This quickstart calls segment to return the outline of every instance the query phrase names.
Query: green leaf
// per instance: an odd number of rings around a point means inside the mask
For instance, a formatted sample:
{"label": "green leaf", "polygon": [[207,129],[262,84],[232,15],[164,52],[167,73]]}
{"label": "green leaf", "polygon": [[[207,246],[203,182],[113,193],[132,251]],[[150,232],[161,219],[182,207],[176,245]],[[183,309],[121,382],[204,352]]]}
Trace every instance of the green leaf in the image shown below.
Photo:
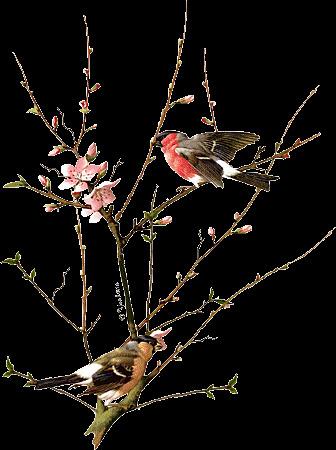
{"label": "green leaf", "polygon": [[83,114],[88,114],[90,111],[90,109],[86,108],[82,108],[78,111],[81,112]]}
{"label": "green leaf", "polygon": [[214,300],[213,298],[213,302],[218,303],[220,305],[224,305],[228,302],[227,301],[226,299],[215,298]]}
{"label": "green leaf", "polygon": [[32,382],[34,379],[33,375],[29,372],[27,372],[27,375]]}
{"label": "green leaf", "polygon": [[229,386],[228,388],[229,392],[233,395],[237,395],[238,393],[237,389],[235,387],[231,387]]}
{"label": "green leaf", "polygon": [[13,374],[12,372],[8,371],[6,371],[2,376],[2,377],[7,378],[11,377]]}
{"label": "green leaf", "polygon": [[28,281],[32,281],[30,277],[31,276],[25,275],[22,276],[23,279]]}
{"label": "green leaf", "polygon": [[17,174],[18,177],[20,181],[27,185],[28,183],[26,179],[22,176],[19,174]]}
{"label": "green leaf", "polygon": [[5,184],[5,185],[2,187],[6,189],[9,188],[19,188],[24,187],[27,185],[24,182],[20,181],[13,181],[15,182],[10,182]]}
{"label": "green leaf", "polygon": [[29,109],[25,112],[27,113],[37,115],[39,115],[39,112],[37,108],[35,107],[33,107]]}
{"label": "green leaf", "polygon": [[34,386],[36,384],[34,380],[32,379],[28,380],[23,386],[25,388]]}
{"label": "green leaf", "polygon": [[15,256],[15,260],[18,261],[22,260],[21,259],[21,254],[18,252],[20,251],[16,252]]}
{"label": "green leaf", "polygon": [[157,233],[155,232],[154,231],[153,236],[152,240],[153,240],[157,237]]}
{"label": "green leaf", "polygon": [[143,210],[144,218],[147,220],[151,221],[155,220],[158,216],[159,214],[159,210],[158,212],[155,208],[154,210],[150,212],[144,211]]}
{"label": "green leaf", "polygon": [[8,258],[4,259],[2,262],[1,260],[1,264],[17,265],[18,261],[15,259],[11,258]]}
{"label": "green leaf", "polygon": [[213,400],[215,400],[215,396],[211,391],[207,391],[206,394],[207,397]]}
{"label": "green leaf", "polygon": [[31,271],[29,276],[30,280],[34,281],[34,280],[36,276],[36,269],[34,268],[33,267],[32,271]]}
{"label": "green leaf", "polygon": [[209,297],[209,301],[213,301],[214,295],[214,290],[211,286],[210,288]]}
{"label": "green leaf", "polygon": [[11,362],[9,356],[7,356],[6,361],[6,368],[7,368],[9,372],[13,372],[14,370],[14,366]]}
{"label": "green leaf", "polygon": [[149,238],[150,237],[142,233],[141,235],[144,241],[148,243],[151,243],[151,239]]}

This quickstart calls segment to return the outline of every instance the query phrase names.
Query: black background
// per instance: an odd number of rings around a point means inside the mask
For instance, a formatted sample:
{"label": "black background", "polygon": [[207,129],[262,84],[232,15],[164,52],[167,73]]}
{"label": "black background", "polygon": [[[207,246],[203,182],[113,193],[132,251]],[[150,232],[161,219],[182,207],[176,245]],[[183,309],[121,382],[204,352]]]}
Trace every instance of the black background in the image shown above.
{"label": "black background", "polygon": [[[201,115],[209,115],[202,83],[202,48],[207,46],[209,79],[213,99],[217,101],[216,117],[220,129],[255,131],[270,151],[297,106],[318,83],[322,88],[310,101],[286,137],[286,146],[320,131],[323,137],[296,151],[290,160],[277,162],[273,172],[281,176],[269,194],[262,194],[244,222],[254,225],[251,235],[229,238],[199,269],[201,275],[180,292],[181,301],[168,307],[159,319],[166,320],[179,312],[200,305],[212,285],[217,295],[226,297],[260,273],[297,256],[323,236],[334,225],[334,144],[330,110],[333,92],[328,76],[331,35],[329,13],[321,6],[313,11],[294,11],[290,5],[225,6],[220,2],[190,2],[188,34],[174,98],[195,93],[195,104],[175,108],[168,116],[165,128],[185,130],[189,135],[210,130],[200,122]],[[230,449],[247,438],[251,445],[273,447],[275,443],[321,441],[328,426],[323,402],[328,395],[327,380],[331,326],[328,316],[333,293],[334,243],[332,239],[311,256],[286,272],[281,272],[238,299],[234,307],[215,319],[205,333],[219,338],[190,348],[183,354],[183,362],[172,364],[144,393],[146,399],[168,393],[223,383],[239,372],[239,396],[217,393],[215,403],[205,397],[171,400],[120,419],[101,447],[123,445],[152,446],[163,440],[168,445],[179,445],[178,436],[181,432],[190,444],[212,443],[215,439]],[[94,140],[111,167],[120,157],[126,162],[118,171],[123,180],[115,190],[119,209],[139,170],[165,100],[176,57],[177,41],[183,27],[183,1],[144,2],[114,4],[110,11],[103,2],[70,8],[59,2],[41,6],[7,7],[3,14],[2,59],[2,159],[1,184],[15,179],[18,172],[37,186],[41,162],[51,166],[73,161],[70,153],[51,160],[46,155],[56,142],[37,117],[23,113],[31,107],[10,51],[15,51],[23,63],[31,85],[48,118],[53,116],[58,105],[66,114],[66,120],[78,133],[81,118],[77,105],[84,95],[85,46],[82,13],[87,14],[93,49],[91,78],[104,86],[92,98],[90,123],[98,122],[98,129],[85,140],[83,149]],[[71,266],[66,288],[57,297],[57,305],[78,323],[80,316],[79,252],[74,231],[74,212],[68,208],[53,214],[43,213],[44,200],[24,190],[2,191],[2,259],[20,249],[25,267],[37,269],[37,281],[49,294],[60,282],[62,271]],[[13,267],[1,266],[2,307],[1,358],[8,354],[19,370],[32,372],[37,378],[70,372],[86,362],[79,336],[50,310]],[[224,191],[207,186],[166,211],[173,216],[173,224],[161,230],[155,244],[156,269],[153,302],[166,295],[174,285],[176,271],[185,272],[195,257],[198,230],[214,226],[219,236],[231,223],[234,212],[242,209],[254,191],[238,183],[227,182]],[[81,436],[91,421],[90,411],[52,392],[36,392],[21,388],[21,379],[1,380],[3,418],[1,422],[3,443],[18,448],[22,443],[39,449],[50,443],[61,448],[89,448],[89,439]],[[113,239],[103,222],[94,226],[83,221],[88,260],[88,281],[95,287],[89,299],[89,321],[102,312],[103,318],[90,338],[94,357],[119,345],[126,336],[125,322],[119,322],[113,287],[118,278]],[[165,200],[181,184],[158,153],[123,220],[122,231],[129,229],[133,217],[139,217],[148,206],[155,184],[159,183],[158,200]],[[147,247],[138,235],[127,250],[129,280],[137,319],[142,320],[147,282]],[[188,337],[202,317],[181,322],[167,339],[170,350]],[[245,162],[253,156],[248,149],[240,157]]]}

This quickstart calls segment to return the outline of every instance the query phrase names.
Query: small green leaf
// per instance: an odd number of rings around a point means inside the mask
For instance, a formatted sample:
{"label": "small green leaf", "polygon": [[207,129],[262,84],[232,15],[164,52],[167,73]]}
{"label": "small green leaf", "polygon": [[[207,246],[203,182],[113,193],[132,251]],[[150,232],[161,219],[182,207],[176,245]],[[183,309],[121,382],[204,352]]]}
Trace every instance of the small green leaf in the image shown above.
{"label": "small green leaf", "polygon": [[17,174],[18,177],[20,181],[27,185],[28,183],[26,179],[22,176],[19,174]]}
{"label": "small green leaf", "polygon": [[35,281],[34,280],[36,276],[36,270],[34,267],[30,273],[29,277],[31,281]]}
{"label": "small green leaf", "polygon": [[157,237],[157,233],[155,232],[154,231],[153,236],[152,240],[153,240]]}
{"label": "small green leaf", "polygon": [[18,252],[20,251],[16,252],[15,256],[15,260],[18,261],[22,260],[21,259],[21,254]]}
{"label": "small green leaf", "polygon": [[17,265],[18,261],[15,259],[11,258],[8,258],[4,259],[2,262],[1,260],[1,264]]}
{"label": "small green leaf", "polygon": [[224,305],[228,302],[227,301],[226,299],[215,298],[214,300],[213,298],[213,302],[218,303],[220,305]]}
{"label": "small green leaf", "polygon": [[25,275],[22,276],[23,279],[28,281],[32,281],[30,277],[31,276]]}
{"label": "small green leaf", "polygon": [[32,382],[34,379],[33,375],[29,372],[27,372],[27,375]]}
{"label": "small green leaf", "polygon": [[25,112],[27,113],[37,115],[39,115],[39,112],[37,108],[35,107],[33,107],[29,109]]}
{"label": "small green leaf", "polygon": [[154,160],[155,162],[156,156],[152,156],[149,161],[149,163],[152,163]]}
{"label": "small green leaf", "polygon": [[229,386],[228,388],[229,392],[233,395],[237,395],[238,393],[237,389],[235,387],[231,387]]}
{"label": "small green leaf", "polygon": [[142,233],[141,235],[144,241],[148,243],[151,243],[151,239],[149,238],[150,237]]}
{"label": "small green leaf", "polygon": [[214,291],[213,287],[210,287],[209,297],[209,301],[213,301],[214,295]]}
{"label": "small green leaf", "polygon": [[91,294],[89,293],[91,293],[93,288],[91,287],[93,286],[89,286],[87,289],[87,296]]}
{"label": "small green leaf", "polygon": [[36,380],[31,379],[27,381],[23,386],[25,388],[34,386],[36,384],[35,381]]}
{"label": "small green leaf", "polygon": [[90,111],[90,109],[86,108],[82,108],[78,111],[81,112],[83,114],[88,114]]}
{"label": "small green leaf", "polygon": [[24,187],[27,185],[24,182],[20,181],[13,181],[15,182],[10,182],[5,184],[5,185],[2,187],[6,189],[9,188],[19,188]]}
{"label": "small green leaf", "polygon": [[12,372],[8,371],[6,371],[2,376],[2,377],[7,378],[11,377],[13,374]]}
{"label": "small green leaf", "polygon": [[9,356],[7,356],[6,361],[6,368],[7,368],[9,372],[13,372],[14,370],[14,366],[11,362]]}

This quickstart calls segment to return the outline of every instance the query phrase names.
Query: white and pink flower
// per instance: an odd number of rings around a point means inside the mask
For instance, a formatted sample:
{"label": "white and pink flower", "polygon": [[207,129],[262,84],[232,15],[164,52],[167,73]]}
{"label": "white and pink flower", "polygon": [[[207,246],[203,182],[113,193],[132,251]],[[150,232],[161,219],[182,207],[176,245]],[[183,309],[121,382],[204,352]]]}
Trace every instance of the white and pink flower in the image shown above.
{"label": "white and pink flower", "polygon": [[211,238],[213,242],[215,242],[216,236],[216,232],[215,228],[210,226],[208,229],[208,234]]}
{"label": "white and pink flower", "polygon": [[89,222],[91,223],[95,223],[99,222],[102,217],[101,213],[98,211],[103,207],[105,207],[114,202],[116,198],[114,194],[111,189],[115,187],[120,181],[120,178],[113,182],[107,181],[100,183],[89,195],[85,195],[83,199],[85,203],[91,207],[90,209],[86,208],[81,210],[81,215],[84,217],[90,217]]}
{"label": "white and pink flower", "polygon": [[82,157],[77,160],[75,167],[71,164],[65,164],[61,166],[61,170],[62,174],[66,177],[64,181],[58,186],[60,190],[63,190],[73,188],[75,193],[81,192],[87,189],[88,185],[87,181],[90,181],[99,171],[100,165],[90,164],[85,157]]}
{"label": "white and pink flower", "polygon": [[252,225],[244,225],[244,226],[235,230],[235,233],[240,234],[246,234],[251,232],[252,230]]}

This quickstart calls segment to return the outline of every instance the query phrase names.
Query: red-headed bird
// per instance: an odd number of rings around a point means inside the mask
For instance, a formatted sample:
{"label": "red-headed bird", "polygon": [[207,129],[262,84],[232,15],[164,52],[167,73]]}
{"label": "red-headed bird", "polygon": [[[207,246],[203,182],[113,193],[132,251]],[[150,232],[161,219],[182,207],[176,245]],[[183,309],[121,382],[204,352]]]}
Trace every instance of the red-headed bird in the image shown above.
{"label": "red-headed bird", "polygon": [[238,151],[259,140],[259,136],[253,133],[238,131],[208,132],[194,135],[190,138],[183,132],[169,130],[158,134],[155,145],[162,149],[166,161],[172,170],[182,178],[192,183],[197,186],[206,182],[211,182],[214,186],[224,188],[223,178],[235,180],[266,191],[270,191],[270,181],[277,180],[279,177],[269,175],[257,172],[243,172],[233,167],[229,163],[235,156]]}
{"label": "red-headed bird", "polygon": [[87,386],[86,391],[79,395],[95,394],[108,406],[111,402],[127,394],[131,389],[135,387],[143,376],[148,362],[152,357],[155,351],[161,351],[167,348],[163,338],[166,335],[172,330],[169,328],[163,331],[159,330],[152,332],[150,336],[139,335],[136,340],[132,340],[118,348],[101,356],[91,363],[68,375],[40,380],[34,380],[30,383],[37,389],[43,389],[66,385],[77,386]]}

